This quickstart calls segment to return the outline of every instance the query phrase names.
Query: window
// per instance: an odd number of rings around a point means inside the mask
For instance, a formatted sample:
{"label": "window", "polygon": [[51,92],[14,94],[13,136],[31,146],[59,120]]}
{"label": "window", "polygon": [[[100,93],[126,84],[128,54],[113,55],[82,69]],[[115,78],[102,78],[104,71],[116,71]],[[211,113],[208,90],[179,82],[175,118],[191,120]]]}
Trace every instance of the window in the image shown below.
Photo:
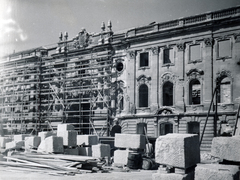
{"label": "window", "polygon": [[199,136],[200,130],[199,122],[188,122],[188,133],[193,134],[198,134]]}
{"label": "window", "polygon": [[173,83],[172,83],[168,81],[169,82],[164,83],[163,88],[163,106],[172,106],[173,104]]}
{"label": "window", "polygon": [[218,44],[218,58],[231,57],[231,44],[230,40],[222,40],[224,41],[219,41]]}
{"label": "window", "polygon": [[164,56],[163,59],[164,57],[163,62],[165,64],[174,63],[174,57],[175,59],[174,50],[172,48],[170,49],[164,49],[163,54],[164,52]]}
{"label": "window", "polygon": [[228,104],[231,103],[231,83],[229,79],[230,78],[225,77],[227,78],[222,79],[221,84],[220,82],[218,101],[220,103],[224,103]]}
{"label": "window", "polygon": [[123,70],[123,66],[124,67],[122,62],[117,62],[116,66],[116,70],[119,72],[121,72]]}
{"label": "window", "polygon": [[143,84],[139,87],[139,107],[148,107],[148,89],[147,85]]}
{"label": "window", "polygon": [[201,58],[200,49],[200,45],[194,45],[190,46],[190,61],[194,61],[202,59]]}
{"label": "window", "polygon": [[145,123],[138,123],[137,126],[137,134],[141,134],[146,135],[147,131],[147,124]]}
{"label": "window", "polygon": [[160,135],[165,135],[169,133],[173,133],[173,124],[171,123],[165,122],[167,123],[161,123],[160,126]]}
{"label": "window", "polygon": [[141,53],[140,56],[140,67],[144,67],[149,66],[149,53],[147,52],[143,53]]}
{"label": "window", "polygon": [[199,81],[200,80],[195,79],[191,81],[189,87],[189,104],[192,105],[197,104],[201,104],[201,85]]}

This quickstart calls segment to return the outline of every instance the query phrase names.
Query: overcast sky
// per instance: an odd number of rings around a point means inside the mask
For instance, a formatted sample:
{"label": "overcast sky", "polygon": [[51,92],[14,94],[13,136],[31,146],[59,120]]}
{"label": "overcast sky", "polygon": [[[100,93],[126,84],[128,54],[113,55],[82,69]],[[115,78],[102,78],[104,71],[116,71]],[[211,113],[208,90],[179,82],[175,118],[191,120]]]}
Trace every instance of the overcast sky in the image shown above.
{"label": "overcast sky", "polygon": [[56,43],[58,40],[59,33],[67,31],[71,40],[81,29],[83,26],[89,32],[99,32],[103,21],[107,24],[108,20],[112,20],[112,28],[114,32],[121,30],[139,26],[146,25],[152,22],[162,22],[179,18],[189,16],[236,6],[240,4],[240,0],[0,0],[0,55],[19,51],[37,47]]}

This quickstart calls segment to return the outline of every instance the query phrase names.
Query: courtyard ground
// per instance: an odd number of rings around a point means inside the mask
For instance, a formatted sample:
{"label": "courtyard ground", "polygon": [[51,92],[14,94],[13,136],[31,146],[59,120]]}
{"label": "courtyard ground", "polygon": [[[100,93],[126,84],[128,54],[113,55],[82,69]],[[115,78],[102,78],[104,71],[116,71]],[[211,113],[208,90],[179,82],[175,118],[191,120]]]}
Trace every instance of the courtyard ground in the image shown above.
{"label": "courtyard ground", "polygon": [[67,179],[74,180],[82,180],[80,179],[87,180],[152,180],[152,174],[157,172],[156,171],[158,170],[140,170],[138,171],[136,170],[128,172],[119,172],[99,173],[89,173],[77,174],[73,176],[65,175],[52,175],[40,173],[32,172],[10,171],[6,168],[1,167],[0,172],[0,180],[69,180]]}

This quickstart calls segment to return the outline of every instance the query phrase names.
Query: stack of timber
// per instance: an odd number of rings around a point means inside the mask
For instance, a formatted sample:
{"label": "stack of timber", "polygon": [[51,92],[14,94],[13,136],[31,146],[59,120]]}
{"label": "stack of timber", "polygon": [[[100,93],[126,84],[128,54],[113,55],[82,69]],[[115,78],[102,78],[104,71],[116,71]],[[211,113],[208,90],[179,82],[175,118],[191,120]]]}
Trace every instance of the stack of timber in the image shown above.
{"label": "stack of timber", "polygon": [[8,156],[3,156],[2,161],[0,161],[0,167],[5,167],[5,170],[12,171],[17,172],[15,171],[20,171],[44,173],[55,175],[72,175],[85,173],[89,173],[97,171],[101,172],[105,171],[104,166],[105,162],[100,159],[84,156],[67,155],[61,154],[47,154],[19,152],[15,152]]}

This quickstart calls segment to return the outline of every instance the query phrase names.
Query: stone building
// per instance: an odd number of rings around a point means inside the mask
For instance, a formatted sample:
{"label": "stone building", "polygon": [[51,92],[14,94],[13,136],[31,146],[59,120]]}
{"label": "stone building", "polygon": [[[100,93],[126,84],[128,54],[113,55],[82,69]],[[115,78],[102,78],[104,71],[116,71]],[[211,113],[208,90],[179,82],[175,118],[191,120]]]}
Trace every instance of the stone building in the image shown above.
{"label": "stone building", "polygon": [[77,36],[69,40],[67,33],[59,35],[59,43],[51,47],[45,46],[12,54],[0,61],[0,117],[5,129],[8,133],[23,133],[34,131],[54,129],[58,123],[64,122],[73,124],[80,134],[96,134],[100,136],[108,136],[116,118],[121,128],[122,133],[141,133],[146,134],[150,137],[156,137],[170,133],[190,133],[199,134],[201,145],[201,150],[209,150],[212,138],[222,132],[225,124],[234,127],[238,116],[238,109],[240,97],[239,89],[240,67],[240,6],[228,9],[192,16],[161,23],[154,23],[120,32],[113,33],[111,21],[106,25],[102,23],[100,33],[90,34],[83,28]]}

